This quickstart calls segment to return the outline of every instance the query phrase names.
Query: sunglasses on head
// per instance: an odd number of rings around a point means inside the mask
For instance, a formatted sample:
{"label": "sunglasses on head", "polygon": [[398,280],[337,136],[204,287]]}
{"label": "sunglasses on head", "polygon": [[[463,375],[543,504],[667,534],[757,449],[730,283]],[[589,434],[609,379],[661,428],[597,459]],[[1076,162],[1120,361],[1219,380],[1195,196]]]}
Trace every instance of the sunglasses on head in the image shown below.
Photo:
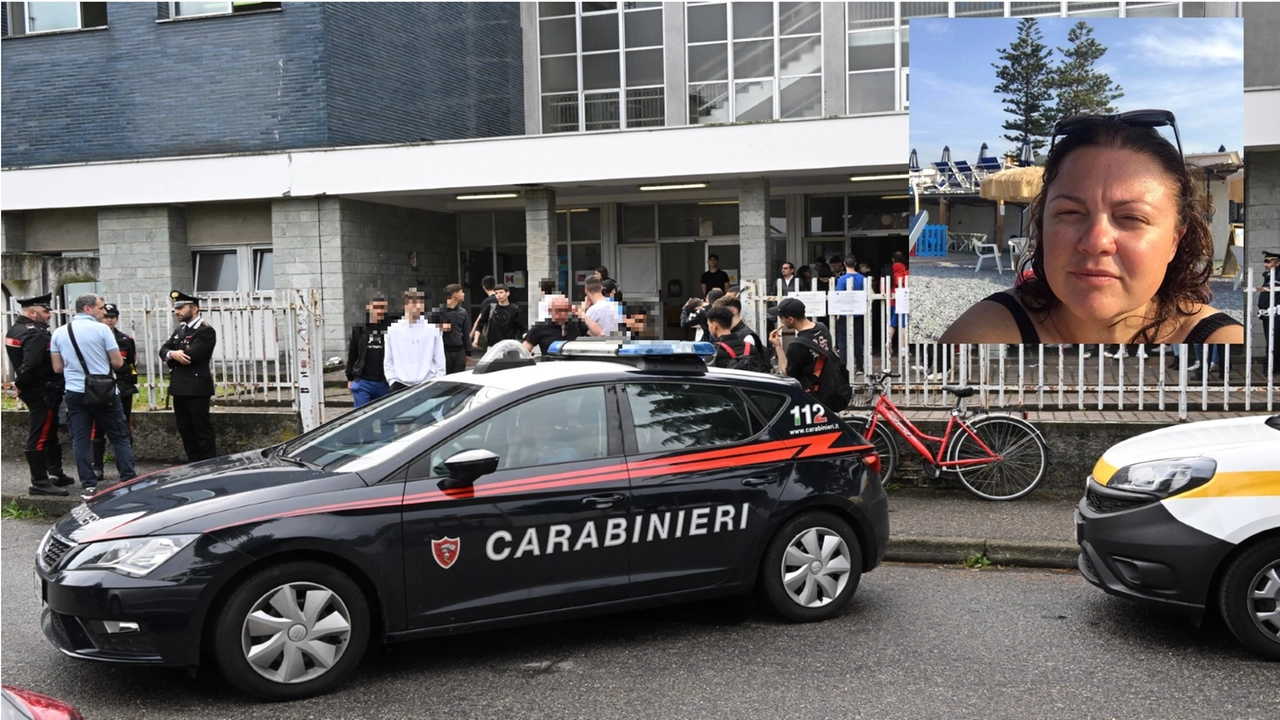
{"label": "sunglasses on head", "polygon": [[1155,109],[1144,109],[1115,114],[1078,116],[1063,119],[1055,123],[1051,140],[1050,152],[1056,143],[1056,137],[1069,135],[1087,126],[1106,123],[1119,123],[1131,127],[1145,128],[1172,127],[1174,133],[1179,155],[1183,155],[1179,132],[1174,114],[1170,111]]}

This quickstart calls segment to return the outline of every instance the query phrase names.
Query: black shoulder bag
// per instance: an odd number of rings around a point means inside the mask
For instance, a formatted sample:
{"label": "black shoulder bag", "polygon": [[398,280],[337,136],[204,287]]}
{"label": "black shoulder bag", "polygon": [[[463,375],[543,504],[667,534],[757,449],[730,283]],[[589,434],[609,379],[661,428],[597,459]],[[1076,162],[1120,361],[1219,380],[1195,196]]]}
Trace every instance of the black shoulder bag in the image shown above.
{"label": "black shoulder bag", "polygon": [[85,380],[84,403],[86,407],[95,408],[107,408],[114,405],[116,394],[116,381],[113,374],[91,374],[75,339],[72,320],[67,326],[69,336],[77,357],[85,373]]}

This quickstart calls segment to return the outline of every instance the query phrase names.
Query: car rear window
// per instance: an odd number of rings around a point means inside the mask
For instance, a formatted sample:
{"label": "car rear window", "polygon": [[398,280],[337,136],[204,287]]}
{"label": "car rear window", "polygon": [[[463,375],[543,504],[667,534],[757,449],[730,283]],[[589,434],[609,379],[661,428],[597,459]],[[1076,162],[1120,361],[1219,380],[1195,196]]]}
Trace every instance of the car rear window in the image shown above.
{"label": "car rear window", "polygon": [[728,444],[747,440],[756,434],[757,429],[752,427],[749,412],[742,398],[734,388],[728,386],[664,383],[646,384],[638,383],[625,386],[634,425],[638,452],[642,454]]}

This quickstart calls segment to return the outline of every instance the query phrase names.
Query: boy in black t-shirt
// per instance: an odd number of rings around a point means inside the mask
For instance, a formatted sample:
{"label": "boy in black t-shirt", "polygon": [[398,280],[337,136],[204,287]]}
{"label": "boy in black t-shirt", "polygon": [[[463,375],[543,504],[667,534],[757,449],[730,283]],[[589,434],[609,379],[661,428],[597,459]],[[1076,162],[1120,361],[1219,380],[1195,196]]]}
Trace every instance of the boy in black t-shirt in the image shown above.
{"label": "boy in black t-shirt", "polygon": [[538,347],[543,356],[547,356],[552,343],[562,340],[567,341],[589,336],[591,326],[600,327],[583,314],[561,294],[550,298],[549,312],[551,316],[550,320],[540,322],[534,325],[524,337],[524,348],[531,353],[534,347]]}
{"label": "boy in black t-shirt", "polygon": [[711,253],[708,257],[708,270],[702,274],[700,281],[702,289],[702,295],[706,296],[709,291],[714,288],[719,288],[722,292],[726,290],[730,280],[728,275],[725,271],[718,269],[718,256]]}
{"label": "boy in black t-shirt", "polygon": [[780,372],[799,381],[807,393],[816,394],[818,379],[815,373],[815,368],[819,356],[816,352],[794,341],[783,353],[781,333],[782,328],[795,330],[798,338],[804,338],[828,350],[833,347],[830,334],[824,325],[809,320],[805,315],[805,307],[802,301],[789,297],[783,299],[776,308],[769,310],[770,314],[778,317],[780,327],[771,332],[769,338],[777,352]]}

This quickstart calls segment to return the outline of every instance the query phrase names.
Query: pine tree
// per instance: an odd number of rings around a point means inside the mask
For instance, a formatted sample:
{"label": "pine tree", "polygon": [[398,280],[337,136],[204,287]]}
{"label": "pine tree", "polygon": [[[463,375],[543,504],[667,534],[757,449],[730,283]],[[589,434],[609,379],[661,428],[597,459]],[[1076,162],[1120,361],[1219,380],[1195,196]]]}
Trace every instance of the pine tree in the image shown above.
{"label": "pine tree", "polygon": [[1051,102],[1053,98],[1054,71],[1050,64],[1053,51],[1041,42],[1042,35],[1034,18],[1024,18],[1019,22],[1018,37],[1009,47],[998,49],[1002,63],[993,63],[999,82],[993,92],[1006,96],[1001,101],[1006,111],[1014,117],[1002,124],[1007,133],[1003,137],[1015,143],[1014,154],[1020,153],[1023,142],[1030,140],[1034,149],[1043,148],[1047,143],[1053,122]]}
{"label": "pine tree", "polygon": [[1094,65],[1108,50],[1093,38],[1093,29],[1081,20],[1068,33],[1069,48],[1057,48],[1064,59],[1056,71],[1053,85],[1057,92],[1056,117],[1061,118],[1093,114],[1107,114],[1117,112],[1112,102],[1124,96],[1121,86],[1112,83],[1108,74],[1095,70]]}

